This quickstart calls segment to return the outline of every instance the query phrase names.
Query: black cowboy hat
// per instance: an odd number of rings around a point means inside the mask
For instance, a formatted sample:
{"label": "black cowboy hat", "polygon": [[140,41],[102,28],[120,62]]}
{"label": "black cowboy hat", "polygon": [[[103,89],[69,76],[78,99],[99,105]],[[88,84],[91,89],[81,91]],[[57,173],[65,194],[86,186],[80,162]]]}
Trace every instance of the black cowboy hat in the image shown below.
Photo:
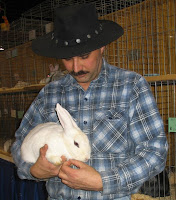
{"label": "black cowboy hat", "polygon": [[116,23],[112,21],[106,20],[98,20],[98,16],[96,12],[95,6],[92,4],[78,4],[78,5],[56,8],[55,12],[54,31],[47,34],[43,36],[38,38],[32,42],[32,50],[37,54],[48,57],[59,58],[69,58],[87,53],[100,48],[108,44],[122,36],[124,32],[122,27]]}

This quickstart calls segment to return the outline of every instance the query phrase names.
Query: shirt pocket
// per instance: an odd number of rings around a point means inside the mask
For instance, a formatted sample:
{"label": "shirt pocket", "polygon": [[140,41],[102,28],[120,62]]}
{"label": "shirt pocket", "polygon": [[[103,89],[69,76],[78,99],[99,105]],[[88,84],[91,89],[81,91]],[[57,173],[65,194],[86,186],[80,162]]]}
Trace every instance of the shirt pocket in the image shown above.
{"label": "shirt pocket", "polygon": [[95,119],[93,125],[93,133],[92,148],[93,152],[98,153],[96,152],[107,153],[113,153],[111,154],[117,153],[121,153],[126,151],[128,146],[127,143],[127,112],[124,110],[119,110],[111,109],[109,110],[104,110],[95,112]]}

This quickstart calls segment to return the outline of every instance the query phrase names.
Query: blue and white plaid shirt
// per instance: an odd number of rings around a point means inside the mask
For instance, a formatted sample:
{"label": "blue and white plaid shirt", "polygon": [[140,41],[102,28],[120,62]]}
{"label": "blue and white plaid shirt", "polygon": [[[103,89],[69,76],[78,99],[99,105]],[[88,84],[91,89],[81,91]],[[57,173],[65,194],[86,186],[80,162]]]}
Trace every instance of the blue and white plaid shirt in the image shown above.
{"label": "blue and white plaid shirt", "polygon": [[60,103],[63,107],[67,109],[83,132],[87,134],[90,140],[92,148],[91,158],[87,164],[95,168],[101,175],[103,183],[103,192],[76,190],[72,189],[61,183],[61,180],[57,177],[49,179],[46,183],[46,185],[50,199],[60,199],[61,196],[64,200],[76,199],[91,200],[109,200],[135,193],[144,181],[164,170],[166,159],[168,146],[162,120],[158,111],[155,100],[145,79],[139,74],[116,67],[110,65],[103,60],[102,69],[97,79],[92,81],[87,91],[84,91],[74,78],[68,74],[60,80],[50,83],[43,88],[35,99],[26,113],[19,128],[16,132],[16,140],[11,149],[14,160],[18,168],[18,174],[21,179],[34,179],[30,172],[31,163],[26,163],[21,159],[20,150],[21,144],[24,138],[31,129],[40,123],[52,121],[59,123],[55,110],[56,103]]}

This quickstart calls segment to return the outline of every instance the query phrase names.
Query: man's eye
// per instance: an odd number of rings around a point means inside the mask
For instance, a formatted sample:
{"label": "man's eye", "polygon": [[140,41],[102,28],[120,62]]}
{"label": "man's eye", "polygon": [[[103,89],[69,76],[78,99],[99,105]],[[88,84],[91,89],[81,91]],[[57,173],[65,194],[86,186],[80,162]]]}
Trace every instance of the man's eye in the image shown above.
{"label": "man's eye", "polygon": [[64,60],[68,61],[72,59],[70,58],[65,58]]}
{"label": "man's eye", "polygon": [[80,56],[82,59],[87,59],[89,56],[89,54],[87,54]]}

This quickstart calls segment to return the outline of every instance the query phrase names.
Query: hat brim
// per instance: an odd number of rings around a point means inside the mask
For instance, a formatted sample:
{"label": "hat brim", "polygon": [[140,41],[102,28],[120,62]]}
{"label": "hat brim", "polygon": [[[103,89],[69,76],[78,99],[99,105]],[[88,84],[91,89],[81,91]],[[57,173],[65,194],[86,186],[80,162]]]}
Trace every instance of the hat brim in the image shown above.
{"label": "hat brim", "polygon": [[53,31],[43,36],[38,38],[32,42],[32,49],[37,55],[48,57],[61,59],[74,57],[77,56],[93,51],[102,47],[116,40],[123,35],[124,32],[122,27],[116,23],[112,21],[106,20],[100,20],[100,21],[102,25],[102,30],[97,36],[93,38],[89,38],[86,42],[82,42],[73,46],[62,46],[56,45],[55,40],[52,40]]}

